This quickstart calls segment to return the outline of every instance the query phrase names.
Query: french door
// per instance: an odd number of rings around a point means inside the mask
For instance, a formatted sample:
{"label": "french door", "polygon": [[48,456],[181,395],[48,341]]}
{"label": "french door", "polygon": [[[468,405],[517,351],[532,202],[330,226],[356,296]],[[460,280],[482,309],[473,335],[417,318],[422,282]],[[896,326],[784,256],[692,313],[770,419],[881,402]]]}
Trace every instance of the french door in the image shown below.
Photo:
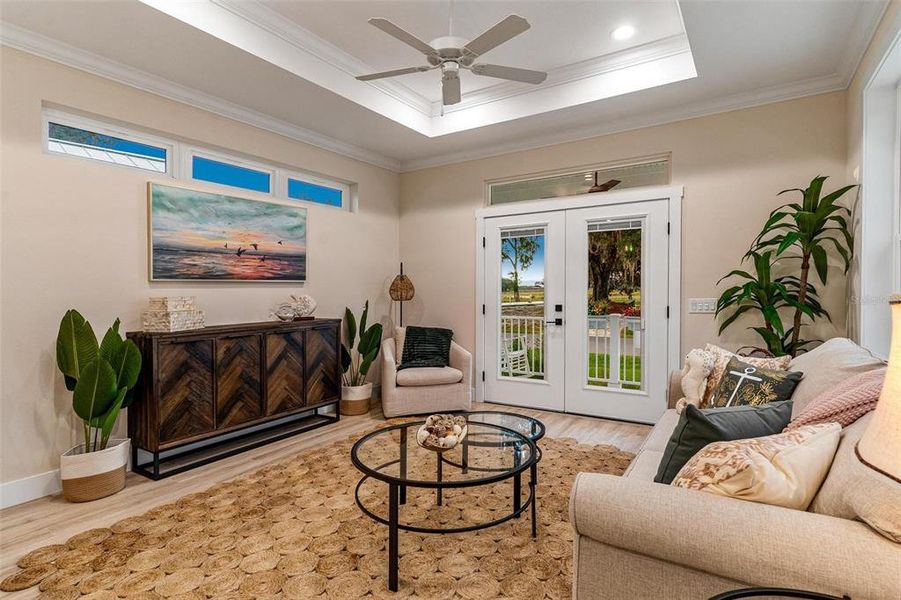
{"label": "french door", "polygon": [[674,342],[669,314],[671,274],[670,200],[665,198],[559,209],[484,218],[483,286],[480,294],[484,300],[481,319],[483,384],[481,388],[484,401],[643,422],[654,422],[665,409],[666,382]]}

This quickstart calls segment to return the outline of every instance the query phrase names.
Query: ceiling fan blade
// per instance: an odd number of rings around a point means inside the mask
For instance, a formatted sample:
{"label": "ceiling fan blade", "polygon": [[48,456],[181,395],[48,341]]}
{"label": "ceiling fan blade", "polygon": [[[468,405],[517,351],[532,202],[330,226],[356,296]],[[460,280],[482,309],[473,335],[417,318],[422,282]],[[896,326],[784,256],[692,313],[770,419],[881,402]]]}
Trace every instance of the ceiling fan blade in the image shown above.
{"label": "ceiling fan blade", "polygon": [[502,44],[529,29],[530,25],[527,20],[520,16],[516,15],[510,15],[477,37],[464,46],[464,50],[466,54],[472,57],[479,56]]}
{"label": "ceiling fan blade", "polygon": [[356,79],[360,81],[367,81],[391,77],[408,74],[419,72],[425,72],[435,67],[423,66],[419,66],[417,67],[412,67],[387,71],[364,75],[357,76]]}
{"label": "ceiling fan blade", "polygon": [[485,76],[533,84],[539,84],[545,81],[547,74],[546,72],[537,71],[519,68],[489,64],[474,64],[470,69],[475,75]]}
{"label": "ceiling fan blade", "polygon": [[459,76],[455,73],[445,73],[442,79],[442,99],[444,105],[452,105],[461,102],[461,88]]}
{"label": "ceiling fan blade", "polygon": [[437,51],[426,43],[388,20],[383,18],[372,18],[367,22],[402,42],[414,48],[428,56],[438,56]]}

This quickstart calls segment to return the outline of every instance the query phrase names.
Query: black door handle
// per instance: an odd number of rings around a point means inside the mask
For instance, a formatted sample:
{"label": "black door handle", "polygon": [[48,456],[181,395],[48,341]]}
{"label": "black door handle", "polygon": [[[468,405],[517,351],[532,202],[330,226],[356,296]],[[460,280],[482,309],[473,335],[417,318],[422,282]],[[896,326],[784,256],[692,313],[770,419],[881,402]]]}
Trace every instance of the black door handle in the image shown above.
{"label": "black door handle", "polygon": [[563,319],[561,318],[555,318],[555,319],[548,321],[545,322],[548,324],[553,324],[557,326],[559,326],[563,325]]}

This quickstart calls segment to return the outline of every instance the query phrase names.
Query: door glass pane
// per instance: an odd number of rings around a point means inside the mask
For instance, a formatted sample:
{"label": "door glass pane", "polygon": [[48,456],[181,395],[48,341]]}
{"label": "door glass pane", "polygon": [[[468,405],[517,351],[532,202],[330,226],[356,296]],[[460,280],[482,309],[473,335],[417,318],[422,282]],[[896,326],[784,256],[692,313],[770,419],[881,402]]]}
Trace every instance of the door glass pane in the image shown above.
{"label": "door glass pane", "polygon": [[545,335],[545,228],[535,228],[501,231],[500,325],[499,363],[501,376],[543,380],[545,376],[544,365]]}
{"label": "door glass pane", "polygon": [[642,220],[593,222],[588,225],[588,279],[587,384],[622,389],[643,389],[642,367],[643,323],[641,314],[642,292],[641,262],[642,236]]}

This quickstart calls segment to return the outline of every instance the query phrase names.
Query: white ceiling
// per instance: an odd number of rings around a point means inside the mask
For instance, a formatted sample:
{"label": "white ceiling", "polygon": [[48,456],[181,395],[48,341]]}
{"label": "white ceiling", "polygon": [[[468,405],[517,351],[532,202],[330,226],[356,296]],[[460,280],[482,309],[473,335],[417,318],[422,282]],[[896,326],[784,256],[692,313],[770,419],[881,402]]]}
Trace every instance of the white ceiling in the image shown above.
{"label": "white ceiling", "polygon": [[[367,161],[400,170],[408,170],[843,88],[847,85],[886,5],[885,1],[734,1],[630,2],[455,2],[455,33],[471,37],[513,11],[529,19],[533,29],[485,56],[493,62],[552,71],[548,84],[522,95],[522,84],[499,84],[488,78],[465,79],[462,109],[443,116],[434,112],[437,87],[426,72],[379,87],[354,81],[353,74],[417,64],[417,53],[365,23],[370,16],[386,16],[427,40],[447,32],[448,2],[234,2],[230,0],[166,4],[187,12],[205,7],[229,13],[216,21],[223,29],[208,33],[209,24],[182,14],[177,18],[137,1],[1,2],[3,43]],[[574,77],[589,67],[607,77],[624,67],[657,67],[659,80],[674,82],[614,95],[602,90],[594,101],[578,95],[569,80],[554,86],[552,78]],[[608,36],[613,26],[628,20],[639,32],[623,49]],[[689,77],[665,61],[689,57],[698,77]],[[471,128],[458,126],[465,117],[477,125]],[[250,40],[240,37],[254,27]]]}
{"label": "white ceiling", "polygon": [[[652,2],[605,2],[578,0],[565,2],[565,9],[560,2],[458,1],[453,3],[453,34],[470,40],[508,15],[517,14],[526,18],[532,26],[530,30],[493,50],[481,61],[540,70],[549,70],[598,57],[684,33],[677,2],[673,0]],[[336,27],[336,10],[334,2],[295,2],[264,0],[266,6],[317,36],[326,40],[365,63],[375,71],[425,64],[419,53],[366,23],[371,16],[387,18],[427,42],[449,34],[449,2],[371,1],[344,1],[340,3],[340,27]],[[434,102],[441,99],[437,73],[411,74],[398,80],[415,92]],[[463,72],[461,76],[464,93],[498,84],[498,80]],[[629,41],[616,41],[608,34],[620,24],[631,24],[637,31]],[[547,43],[561,40],[567,43]]]}

